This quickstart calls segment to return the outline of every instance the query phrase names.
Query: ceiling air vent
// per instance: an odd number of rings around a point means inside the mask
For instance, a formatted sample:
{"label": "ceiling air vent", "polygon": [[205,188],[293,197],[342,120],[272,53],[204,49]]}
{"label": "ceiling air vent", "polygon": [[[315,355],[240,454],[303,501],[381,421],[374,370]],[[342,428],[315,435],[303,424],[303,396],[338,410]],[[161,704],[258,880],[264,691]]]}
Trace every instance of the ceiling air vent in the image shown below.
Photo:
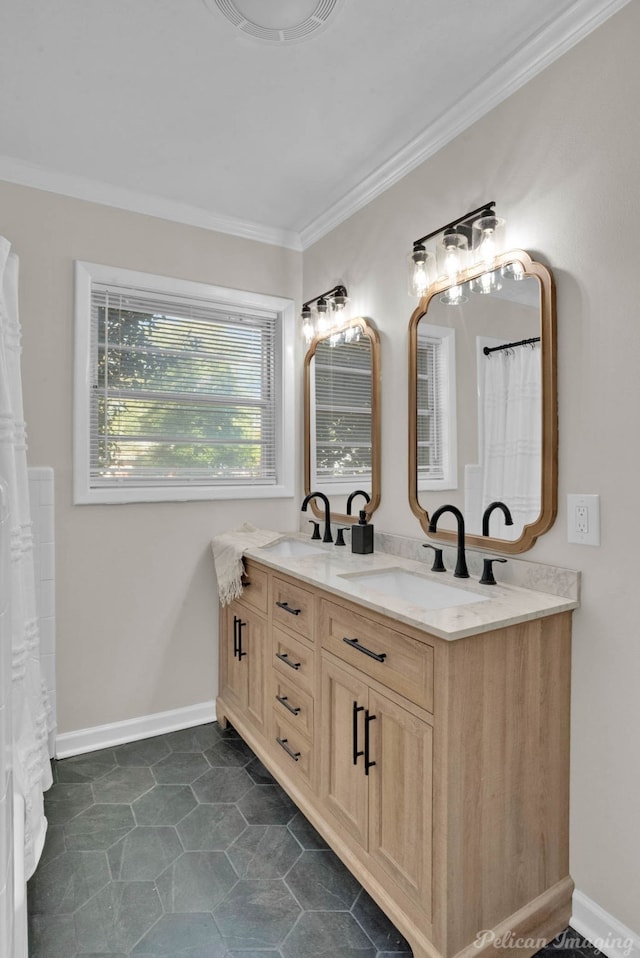
{"label": "ceiling air vent", "polygon": [[222,13],[240,32],[253,39],[271,43],[291,43],[306,40],[321,31],[342,4],[344,0],[204,0],[205,5],[212,11]]}

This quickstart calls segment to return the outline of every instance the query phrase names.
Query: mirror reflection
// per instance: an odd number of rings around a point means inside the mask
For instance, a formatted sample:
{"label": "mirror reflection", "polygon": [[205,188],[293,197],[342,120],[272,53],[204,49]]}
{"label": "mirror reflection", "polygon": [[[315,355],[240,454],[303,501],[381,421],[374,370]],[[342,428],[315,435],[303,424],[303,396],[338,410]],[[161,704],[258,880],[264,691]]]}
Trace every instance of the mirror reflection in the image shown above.
{"label": "mirror reflection", "polygon": [[359,317],[345,324],[338,330],[314,340],[305,359],[305,493],[317,490],[330,497],[332,516],[349,521],[348,513],[356,518],[362,508],[371,514],[378,505],[380,496],[379,339],[377,332],[367,320]]}
{"label": "mirror reflection", "polygon": [[[465,516],[467,540],[509,552],[524,551],[551,523],[555,515],[555,421],[549,412],[555,408],[555,368],[551,274],[523,253],[503,257],[497,269],[485,274],[468,274],[468,280],[453,290],[442,285],[431,289],[412,318],[410,330],[412,357],[411,461],[410,496],[412,506],[426,531],[429,514],[446,502],[457,506]],[[444,516],[438,530],[447,528]]]}

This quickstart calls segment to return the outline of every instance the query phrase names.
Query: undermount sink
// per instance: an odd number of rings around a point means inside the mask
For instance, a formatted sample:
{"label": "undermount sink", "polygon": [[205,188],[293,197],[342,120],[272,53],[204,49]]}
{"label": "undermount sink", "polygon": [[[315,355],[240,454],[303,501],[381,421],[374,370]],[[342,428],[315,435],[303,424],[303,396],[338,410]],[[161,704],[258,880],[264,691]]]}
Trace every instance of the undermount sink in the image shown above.
{"label": "undermount sink", "polygon": [[271,555],[283,557],[300,557],[317,553],[321,551],[320,547],[316,544],[309,541],[305,541],[291,538],[284,538],[270,544],[260,547],[262,551],[270,553]]}
{"label": "undermount sink", "polygon": [[486,601],[489,597],[466,589],[441,583],[422,575],[399,568],[390,568],[371,572],[346,574],[340,577],[348,580],[350,584],[403,600],[427,610],[431,610],[461,606]]}

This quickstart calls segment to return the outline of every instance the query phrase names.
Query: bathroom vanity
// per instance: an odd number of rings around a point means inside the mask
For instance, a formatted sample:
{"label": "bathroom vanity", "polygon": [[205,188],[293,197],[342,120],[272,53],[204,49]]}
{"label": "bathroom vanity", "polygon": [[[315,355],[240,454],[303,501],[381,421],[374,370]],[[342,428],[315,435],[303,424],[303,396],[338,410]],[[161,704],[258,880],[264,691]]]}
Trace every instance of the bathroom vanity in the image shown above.
{"label": "bathroom vanity", "polygon": [[507,586],[483,586],[465,579],[459,605],[430,607],[429,588],[460,588],[460,580],[428,573],[422,564],[388,555],[338,556],[334,547],[310,546],[308,554],[288,555],[267,548],[246,551],[245,588],[240,598],[221,610],[219,722],[231,723],[408,940],[416,958],[498,954],[505,946],[528,956],[566,927],[571,913],[572,881],[568,872],[568,785],[571,611],[578,603],[570,598]]}

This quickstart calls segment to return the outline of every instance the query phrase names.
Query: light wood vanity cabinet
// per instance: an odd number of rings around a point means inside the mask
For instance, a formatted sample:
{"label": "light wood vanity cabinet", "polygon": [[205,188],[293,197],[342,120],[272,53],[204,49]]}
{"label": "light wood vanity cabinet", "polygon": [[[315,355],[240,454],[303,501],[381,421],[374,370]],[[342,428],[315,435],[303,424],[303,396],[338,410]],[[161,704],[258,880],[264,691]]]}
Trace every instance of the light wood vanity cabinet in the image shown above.
{"label": "light wood vanity cabinet", "polygon": [[[222,612],[221,675],[217,719],[231,722],[405,936],[417,958],[497,956],[505,946],[527,957],[569,924],[573,884],[568,873],[568,752],[570,650],[570,611],[452,641],[441,639],[289,577],[247,561],[248,578],[264,577],[263,599],[249,606],[251,588]],[[242,622],[239,658],[237,634],[237,616]]]}

